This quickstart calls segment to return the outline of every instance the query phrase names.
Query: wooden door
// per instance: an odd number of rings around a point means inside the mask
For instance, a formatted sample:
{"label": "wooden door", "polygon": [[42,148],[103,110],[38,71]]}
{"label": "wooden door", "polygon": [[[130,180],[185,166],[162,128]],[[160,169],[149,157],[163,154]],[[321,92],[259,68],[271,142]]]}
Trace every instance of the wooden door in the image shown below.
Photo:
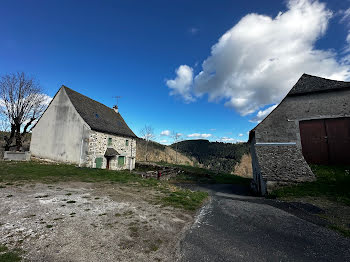
{"label": "wooden door", "polygon": [[310,120],[306,121],[301,121],[299,124],[301,138],[302,150],[305,159],[308,163],[319,164],[328,164],[328,151],[327,138],[324,120]]}
{"label": "wooden door", "polygon": [[335,118],[333,119],[307,120],[299,122],[302,150],[305,159],[308,163],[317,164],[350,164],[350,118]]}
{"label": "wooden door", "polygon": [[106,161],[106,169],[110,169],[110,159],[108,156],[106,159],[107,163]]}
{"label": "wooden door", "polygon": [[96,167],[97,168],[102,168],[103,159],[100,157],[95,159]]}
{"label": "wooden door", "polygon": [[328,143],[329,155],[329,164],[350,164],[350,118],[337,118],[335,119],[326,119],[325,122]]}

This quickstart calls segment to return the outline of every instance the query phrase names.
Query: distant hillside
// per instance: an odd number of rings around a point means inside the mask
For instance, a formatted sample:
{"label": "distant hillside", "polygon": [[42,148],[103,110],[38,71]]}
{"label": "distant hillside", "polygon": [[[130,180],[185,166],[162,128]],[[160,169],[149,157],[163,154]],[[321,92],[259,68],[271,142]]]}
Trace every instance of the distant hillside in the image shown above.
{"label": "distant hillside", "polygon": [[[168,163],[193,166],[198,165],[198,161],[196,159],[186,156],[178,151],[177,155],[175,150],[169,146],[167,146],[151,141],[150,141],[148,145],[148,161],[153,162],[164,162]],[[146,143],[144,139],[137,139],[136,161],[141,162],[146,160]]]}
{"label": "distant hillside", "polygon": [[186,140],[170,145],[173,149],[177,148],[178,151],[191,158],[194,158],[201,164],[205,167],[210,169],[215,170],[222,172],[231,173],[235,170],[235,166],[240,163],[242,156],[249,153],[249,147],[247,143],[233,144],[229,143],[215,142],[210,142],[207,140]]}

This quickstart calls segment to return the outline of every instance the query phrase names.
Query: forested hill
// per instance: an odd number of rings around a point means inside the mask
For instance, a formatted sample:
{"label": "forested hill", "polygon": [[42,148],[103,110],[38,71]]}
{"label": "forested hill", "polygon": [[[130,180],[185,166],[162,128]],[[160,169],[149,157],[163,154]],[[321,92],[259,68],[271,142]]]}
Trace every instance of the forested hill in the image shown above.
{"label": "forested hill", "polygon": [[193,157],[197,159],[199,163],[204,165],[204,167],[211,169],[229,173],[233,172],[235,167],[236,163],[240,162],[243,155],[249,153],[249,148],[248,143],[242,143],[236,144],[217,142],[210,142],[207,140],[185,140],[171,145],[172,148],[176,149],[180,152],[189,157]]}

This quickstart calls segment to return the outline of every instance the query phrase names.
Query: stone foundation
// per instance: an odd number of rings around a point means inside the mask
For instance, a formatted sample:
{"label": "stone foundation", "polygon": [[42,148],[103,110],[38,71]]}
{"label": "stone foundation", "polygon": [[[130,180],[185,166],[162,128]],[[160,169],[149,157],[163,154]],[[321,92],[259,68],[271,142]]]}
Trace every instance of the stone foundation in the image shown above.
{"label": "stone foundation", "polygon": [[13,161],[29,161],[31,156],[31,153],[29,151],[25,152],[7,151],[5,151],[4,154],[4,160]]}

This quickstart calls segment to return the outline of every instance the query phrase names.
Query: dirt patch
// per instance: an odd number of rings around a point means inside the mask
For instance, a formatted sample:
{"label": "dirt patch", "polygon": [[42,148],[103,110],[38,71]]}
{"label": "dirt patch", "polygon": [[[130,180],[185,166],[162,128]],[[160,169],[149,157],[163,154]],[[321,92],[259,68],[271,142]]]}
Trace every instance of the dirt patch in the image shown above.
{"label": "dirt patch", "polygon": [[0,188],[0,243],[11,248],[20,248],[24,250],[23,258],[33,261],[175,261],[175,249],[184,229],[193,221],[193,213],[170,207],[163,207],[153,204],[151,200],[157,196],[158,192],[148,188],[124,186],[119,184],[67,182],[48,185],[37,183],[23,185],[18,183],[10,185],[3,184]]}
{"label": "dirt patch", "polygon": [[253,176],[252,163],[252,159],[250,154],[244,154],[242,157],[240,162],[236,164],[234,170],[233,174],[243,177],[248,178],[252,178]]}

